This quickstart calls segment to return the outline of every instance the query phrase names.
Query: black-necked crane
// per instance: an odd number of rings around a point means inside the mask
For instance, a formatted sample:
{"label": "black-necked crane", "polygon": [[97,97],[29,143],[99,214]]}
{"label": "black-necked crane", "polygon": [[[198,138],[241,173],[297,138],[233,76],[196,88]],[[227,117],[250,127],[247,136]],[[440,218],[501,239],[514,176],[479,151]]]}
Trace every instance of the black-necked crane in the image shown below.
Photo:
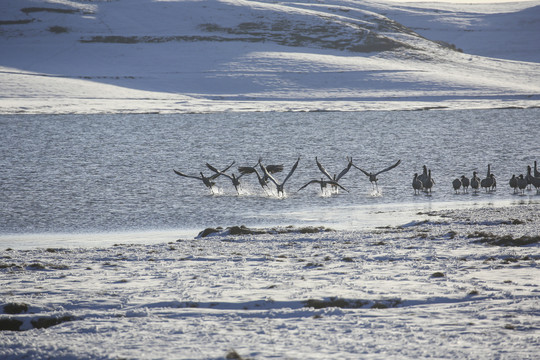
{"label": "black-necked crane", "polygon": [[479,177],[477,176],[477,172],[475,171],[473,172],[473,176],[471,179],[471,188],[475,191],[473,192],[477,192],[480,187],[480,183],[481,181]]}
{"label": "black-necked crane", "polygon": [[480,185],[481,187],[486,189],[486,192],[492,190],[496,187],[496,181],[494,176],[491,172],[491,166],[492,165],[488,164],[487,174],[485,178],[481,180]]}
{"label": "black-necked crane", "polygon": [[216,168],[208,163],[206,163],[206,165],[210,170],[214,172],[218,175],[222,175],[230,179],[238,194],[240,194],[240,178],[245,174],[239,174],[241,175],[237,177],[234,173],[231,175],[227,174],[223,171],[221,171]]}
{"label": "black-necked crane", "polygon": [[470,180],[464,175],[462,175],[461,178],[461,183],[463,187],[464,191],[464,192],[468,192],[468,188],[470,184]]}
{"label": "black-necked crane", "polygon": [[378,179],[377,176],[382,173],[390,170],[398,166],[401,162],[399,159],[396,163],[382,170],[375,173],[369,172],[366,171],[357,166],[353,163],[352,166],[353,166],[362,172],[367,176],[374,187],[378,190],[378,186],[377,183]]}
{"label": "black-necked crane", "polygon": [[509,181],[509,185],[514,191],[514,193],[516,193],[518,188],[518,180],[515,175],[514,173]]}
{"label": "black-necked crane", "polygon": [[[332,177],[330,174],[318,160],[315,156],[316,163],[320,171],[331,181],[337,183],[350,169],[352,165],[352,158],[347,158],[348,164],[338,175],[334,174]],[[336,192],[338,187],[342,187],[332,183],[328,182],[326,183],[332,185],[332,189]],[[317,181],[319,180],[314,180]],[[322,182],[321,185],[322,187]]]}
{"label": "black-necked crane", "polygon": [[319,179],[321,180],[312,180],[305,184],[297,190],[299,191],[311,184],[316,183],[320,184],[321,192],[324,193],[324,191],[327,187],[327,185],[338,187],[348,192],[350,192],[348,190],[341,185],[336,181],[332,180],[326,180],[323,178]]}
{"label": "black-necked crane", "polygon": [[[266,192],[268,188],[268,182],[269,178],[263,172],[262,177],[258,172],[256,167],[260,164],[262,160],[260,158],[258,162],[255,166],[247,166],[239,167],[238,170],[242,175],[255,173],[258,179],[259,183]],[[283,171],[283,165],[269,165],[265,167],[267,168],[268,173],[272,174]]]}
{"label": "black-necked crane", "polygon": [[415,195],[420,193],[419,192],[423,189],[423,185],[422,181],[419,180],[419,177],[417,173],[415,173],[413,179],[412,184],[413,190],[414,188]]}
{"label": "black-necked crane", "polygon": [[221,176],[223,172],[227,171],[229,168],[233,166],[235,162],[233,161],[230,165],[220,172],[208,177],[206,176],[201,172],[200,171],[200,176],[190,175],[185,174],[180,171],[173,169],[174,173],[175,173],[180,176],[200,180],[204,183],[203,184],[211,190],[212,194],[214,194],[214,189],[212,188],[216,185],[214,181],[217,177]]}
{"label": "black-necked crane", "polygon": [[292,175],[296,169],[300,160],[299,156],[297,160],[295,163],[292,167],[290,171],[284,180],[280,183],[272,176],[267,168],[261,163],[259,164],[265,175],[266,176],[276,185],[277,191],[278,196],[283,196],[284,194],[284,186],[287,181]]}
{"label": "black-necked crane", "polygon": [[426,179],[427,181],[428,175],[428,170],[426,165],[423,165],[423,170],[422,174],[418,175],[418,181],[419,179],[422,183],[423,184]]}
{"label": "black-necked crane", "polygon": [[530,165],[528,165],[527,168],[527,176],[526,174],[525,178],[527,182],[527,186],[528,184],[529,189],[531,189],[531,184],[532,186],[533,180],[532,169]]}
{"label": "black-necked crane", "polygon": [[518,187],[522,194],[523,194],[525,189],[526,189],[527,185],[527,181],[524,177],[521,173],[517,179],[517,183]]}
{"label": "black-necked crane", "polygon": [[427,178],[425,182],[423,182],[424,191],[427,193],[427,192],[431,193],[432,192],[432,188],[434,184],[434,182],[431,175],[431,169],[429,169]]}
{"label": "black-necked crane", "polygon": [[452,185],[456,194],[459,193],[459,189],[461,188],[462,184],[460,179],[458,178],[457,178],[453,180]]}

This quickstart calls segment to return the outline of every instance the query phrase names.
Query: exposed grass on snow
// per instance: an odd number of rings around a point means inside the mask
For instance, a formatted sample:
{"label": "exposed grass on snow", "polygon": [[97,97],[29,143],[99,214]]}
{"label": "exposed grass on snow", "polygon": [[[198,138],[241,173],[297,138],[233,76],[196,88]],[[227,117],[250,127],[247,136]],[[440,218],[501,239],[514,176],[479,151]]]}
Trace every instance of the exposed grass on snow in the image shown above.
{"label": "exposed grass on snow", "polygon": [[25,7],[20,10],[26,14],[27,14],[39,12],[60,13],[58,14],[74,14],[80,11],[73,9],[60,8],[40,7]]}
{"label": "exposed grass on snow", "polygon": [[242,22],[234,26],[225,26],[215,23],[206,23],[198,25],[199,30],[209,33],[219,33],[215,36],[193,35],[155,36],[101,35],[80,38],[81,43],[112,43],[125,44],[204,41],[219,42],[227,42],[234,41],[256,43],[273,43],[285,46],[298,47],[310,47],[355,52],[375,52],[395,50],[401,48],[413,49],[411,45],[382,35],[377,31],[390,31],[403,32],[410,35],[415,34],[411,30],[390,20],[375,19],[372,24],[367,23],[362,26],[355,24],[346,24],[342,22],[329,20],[320,22],[315,16],[314,23],[277,18],[273,20],[256,22],[252,21]]}
{"label": "exposed grass on snow", "polygon": [[469,238],[480,238],[474,242],[481,243],[496,246],[526,246],[534,244],[540,242],[540,235],[530,236],[525,235],[520,237],[515,237],[511,235],[496,235],[491,233],[480,231],[476,231],[468,235]]}
{"label": "exposed grass on snow", "polygon": [[64,33],[68,33],[69,31],[70,30],[66,27],[60,26],[52,26],[47,29],[47,30],[52,33],[59,34]]}

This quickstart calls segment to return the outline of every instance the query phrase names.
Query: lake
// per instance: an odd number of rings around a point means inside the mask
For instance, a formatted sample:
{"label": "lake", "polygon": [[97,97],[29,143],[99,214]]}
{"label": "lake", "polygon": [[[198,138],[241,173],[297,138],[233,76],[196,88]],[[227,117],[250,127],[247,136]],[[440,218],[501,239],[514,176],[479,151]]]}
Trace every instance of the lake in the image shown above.
{"label": "lake", "polygon": [[[1,141],[0,146],[0,241],[28,234],[127,232],[165,232],[193,234],[207,227],[241,225],[254,226],[311,225],[350,229],[401,221],[401,212],[413,213],[443,206],[538,202],[540,197],[535,190],[527,190],[524,195],[515,195],[507,183],[512,174],[526,174],[526,167],[540,158],[540,109],[489,110],[390,112],[243,113],[155,115],[18,115],[0,116]],[[261,157],[264,164],[282,164],[285,171],[274,175],[281,181],[299,156],[300,164],[285,186],[286,197],[270,196],[263,191],[254,175],[242,177],[242,194],[238,195],[230,180],[223,176],[217,179],[217,194],[213,194],[198,180],[177,176],[172,169],[193,175],[213,173],[205,166],[207,162],[220,169],[235,161],[228,173],[238,173],[237,166],[254,166]],[[369,171],[379,171],[401,159],[400,166],[379,175],[379,191],[375,193],[367,177],[354,167],[339,182],[348,190],[330,196],[322,194],[317,183],[298,191],[307,182],[322,176],[315,163],[315,157],[332,173],[338,173],[347,165],[347,156],[353,158],[355,165]],[[478,171],[480,178],[486,177],[488,163],[499,182],[495,192],[455,194],[451,184],[452,179]],[[431,169],[435,184],[432,194],[415,195],[411,185],[414,172],[421,173],[423,164]]]}

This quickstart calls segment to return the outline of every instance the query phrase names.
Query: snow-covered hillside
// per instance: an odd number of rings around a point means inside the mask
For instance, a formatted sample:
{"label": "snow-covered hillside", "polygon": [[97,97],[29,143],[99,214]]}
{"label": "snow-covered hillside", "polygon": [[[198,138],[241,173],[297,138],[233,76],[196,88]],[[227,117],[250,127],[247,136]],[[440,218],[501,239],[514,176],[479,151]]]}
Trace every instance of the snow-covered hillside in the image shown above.
{"label": "snow-covered hillside", "polygon": [[206,112],[211,111],[416,109],[428,108],[527,107],[540,105],[540,2],[483,5],[371,2],[344,0],[290,2],[226,0],[204,1],[180,0],[176,1],[122,0],[115,1],[11,0],[0,3],[0,113]]}

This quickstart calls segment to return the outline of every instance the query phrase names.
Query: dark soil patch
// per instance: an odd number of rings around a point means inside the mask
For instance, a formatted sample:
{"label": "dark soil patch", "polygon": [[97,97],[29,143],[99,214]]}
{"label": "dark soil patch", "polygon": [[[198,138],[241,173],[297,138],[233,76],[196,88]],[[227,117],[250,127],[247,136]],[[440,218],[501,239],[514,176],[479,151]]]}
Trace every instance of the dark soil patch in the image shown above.
{"label": "dark soil patch", "polygon": [[57,8],[39,7],[25,7],[27,8],[23,8],[20,10],[26,14],[37,12],[47,12],[54,13],[69,14],[73,14],[78,12],[78,10],[72,9]]}
{"label": "dark soil patch", "polygon": [[[62,317],[42,317],[36,318],[31,321],[32,328],[39,329],[48,328],[66,322],[75,320],[75,318],[71,316],[64,316]],[[14,318],[7,317],[3,318],[0,318],[0,331],[22,331],[21,326],[23,325],[23,321]]]}
{"label": "dark soil patch", "polygon": [[373,302],[368,300],[350,299],[345,299],[336,297],[332,297],[324,300],[310,299],[303,302],[305,307],[311,307],[316,309],[320,309],[330,307],[336,307],[348,309],[352,309],[363,308],[367,307],[371,304],[370,308],[375,309],[379,309],[394,308],[403,302],[399,299],[381,300]]}
{"label": "dark soil patch", "polygon": [[371,307],[373,309],[379,309],[394,308],[398,306],[402,301],[398,299],[391,299],[393,300],[389,300],[379,301],[375,302]]}
{"label": "dark soil patch", "polygon": [[28,311],[29,307],[27,304],[23,303],[8,303],[3,306],[3,312],[6,314],[19,314]]}
{"label": "dark soil patch", "polygon": [[284,228],[249,228],[244,225],[234,226],[224,229],[221,227],[211,228],[207,228],[197,234],[197,238],[201,238],[213,235],[233,236],[246,235],[281,234],[297,233],[304,234],[312,234],[333,231],[332,229],[329,229],[322,226],[318,227],[310,227],[312,226],[298,228],[293,226],[289,226]]}
{"label": "dark soil patch", "polygon": [[327,300],[323,300],[311,299],[304,301],[304,307],[311,307],[316,309],[320,309],[329,307],[350,308],[361,308],[365,306],[369,303],[368,301],[358,300],[352,300],[334,297],[332,297]]}
{"label": "dark soil patch", "polygon": [[52,26],[48,28],[48,32],[49,31],[56,34],[66,33],[70,30],[68,28],[61,26]]}
{"label": "dark soil patch", "polygon": [[12,269],[10,268],[18,269],[22,269],[21,266],[18,265],[13,263],[9,264],[5,263],[1,263],[0,265],[0,269]]}
{"label": "dark soil patch", "polygon": [[35,319],[31,321],[32,326],[35,328],[39,329],[43,328],[47,328],[60,324],[64,322],[73,321],[74,319],[73,317],[69,316],[58,317],[60,318],[52,317],[44,317]]}
{"label": "dark soil patch", "polygon": [[205,237],[215,233],[219,232],[223,230],[223,228],[219,227],[217,228],[207,228],[200,232],[199,233],[197,237]]}
{"label": "dark soil patch", "polygon": [[34,19],[26,19],[22,20],[0,20],[0,25],[13,25],[26,24],[30,23],[34,21]]}
{"label": "dark soil patch", "polygon": [[532,236],[522,236],[518,238],[515,238],[511,235],[495,235],[491,233],[481,232],[477,231],[473,233],[468,235],[468,238],[480,238],[474,242],[478,243],[482,243],[495,246],[525,246],[533,244],[540,242],[540,235]]}
{"label": "dark soil patch", "polygon": [[23,323],[22,321],[16,319],[8,318],[0,318],[0,331],[19,331],[20,327]]}

